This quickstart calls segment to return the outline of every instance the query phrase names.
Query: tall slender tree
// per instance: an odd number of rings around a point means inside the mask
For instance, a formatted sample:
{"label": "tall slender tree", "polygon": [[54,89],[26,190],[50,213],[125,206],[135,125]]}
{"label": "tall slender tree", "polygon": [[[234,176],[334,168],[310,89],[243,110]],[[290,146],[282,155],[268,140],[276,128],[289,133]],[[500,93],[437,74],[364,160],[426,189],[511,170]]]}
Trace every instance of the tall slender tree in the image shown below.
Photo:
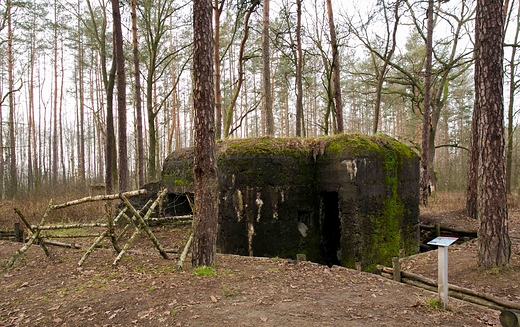
{"label": "tall slender tree", "polygon": [[429,176],[428,161],[430,125],[431,119],[430,112],[431,102],[430,104],[431,92],[432,68],[433,40],[433,30],[434,26],[433,21],[434,9],[434,4],[433,0],[428,0],[427,19],[426,57],[425,64],[424,89],[423,121],[422,136],[421,161],[421,179],[420,184],[421,193],[420,195],[422,204],[426,206],[428,202]]}
{"label": "tall slender tree", "polygon": [[[520,65],[516,59],[517,55],[517,49],[520,39],[520,4],[517,9],[516,20],[516,27],[512,44],[509,62],[508,62],[507,66],[509,73],[508,106],[507,115],[507,134],[506,157],[506,189],[508,194],[511,194],[512,184],[513,151],[513,146],[514,140],[513,136],[514,132],[514,113],[515,95],[520,87],[515,73],[519,66]],[[507,3],[504,6],[504,12],[507,12]]]}
{"label": "tall slender tree", "polygon": [[121,16],[119,6],[119,0],[112,0],[113,23],[114,37],[114,51],[116,64],[117,78],[117,92],[118,114],[118,181],[119,191],[122,192],[126,191],[128,187],[127,139],[126,126],[127,121],[126,112],[126,91],[125,68],[123,46],[123,40],[121,24]]}
{"label": "tall slender tree", "polygon": [[58,14],[57,1],[55,0],[54,3],[54,12],[53,35],[53,68],[54,72],[53,79],[54,84],[53,89],[52,130],[53,128],[52,137],[52,150],[51,154],[52,158],[52,186],[55,187],[57,186],[58,174],[59,150],[58,118],[59,115],[58,110],[58,99],[59,95],[58,84]]}
{"label": "tall slender tree", "polygon": [[213,266],[215,263],[218,208],[218,199],[217,170],[215,148],[214,103],[213,68],[213,60],[212,5],[211,0],[194,0],[193,15],[194,46],[193,69],[194,86],[193,99],[195,114],[194,185],[195,197],[194,220],[193,224],[194,234],[192,261],[193,266]]}
{"label": "tall slender tree", "polygon": [[[304,134],[305,132],[303,128],[303,89],[302,85],[303,63],[303,56],[301,36],[301,28],[302,4],[302,0],[296,0],[297,8],[297,14],[296,37],[297,58],[296,77],[296,97],[297,95],[296,104],[296,137],[305,136]],[[301,134],[303,129],[303,135]]]}
{"label": "tall slender tree", "polygon": [[245,79],[244,62],[246,60],[245,55],[246,47],[246,43],[249,37],[250,24],[250,20],[251,16],[256,9],[260,3],[259,1],[253,1],[250,3],[244,3],[245,7],[244,28],[244,33],[240,45],[238,59],[238,79],[230,101],[230,103],[226,111],[226,115],[224,123],[224,137],[227,138],[232,134],[231,126],[233,123],[233,116],[235,113],[235,109],[240,93],[243,84]]}
{"label": "tall slender tree", "polygon": [[[400,20],[399,9],[402,0],[397,0],[394,5],[394,24],[392,30],[390,30],[389,23],[389,19],[386,14],[387,10],[385,1],[382,2],[383,10],[385,14],[386,35],[388,36],[386,41],[384,53],[384,61],[381,69],[376,72],[377,84],[374,117],[373,134],[377,133],[379,128],[381,112],[381,102],[384,81],[390,62],[395,51],[397,41],[396,36]],[[375,55],[372,51],[371,55]]]}
{"label": "tall slender tree", "polygon": [[[78,111],[78,134],[77,138],[78,140],[78,172],[80,183],[84,185],[86,177],[85,152],[85,107],[84,64],[84,50],[82,38],[83,38],[80,19],[78,20],[77,31],[77,45],[78,57],[77,59],[78,79],[77,83],[78,87],[78,102],[79,106]],[[77,7],[78,12],[81,16],[81,0],[78,0]]]}
{"label": "tall slender tree", "polygon": [[338,44],[335,25],[333,15],[332,4],[332,0],[326,0],[329,27],[330,35],[330,39],[332,50],[332,64],[333,80],[334,88],[335,110],[336,133],[343,133],[344,129],[343,114],[343,103],[341,93],[340,63],[339,58]]}
{"label": "tall slender tree", "polygon": [[273,108],[271,92],[270,55],[269,19],[269,9],[270,0],[264,0],[263,15],[262,44],[262,58],[263,68],[262,85],[263,93],[262,104],[265,120],[265,126],[266,128],[264,132],[267,135],[274,135],[274,125]]}
{"label": "tall slender tree", "polygon": [[215,100],[216,138],[219,139],[222,137],[222,104],[221,77],[220,66],[221,62],[220,55],[220,18],[225,4],[225,0],[214,0],[213,10],[214,12],[214,65],[215,78],[214,80],[215,88]]}
{"label": "tall slender tree", "polygon": [[18,179],[16,153],[17,155],[16,146],[15,119],[15,112],[14,91],[15,93],[14,84],[14,71],[13,44],[12,15],[12,4],[11,0],[6,0],[7,29],[7,43],[8,51],[7,55],[8,67],[8,90],[9,112],[8,122],[9,144],[9,187],[6,193],[9,198],[14,198],[18,191]]}
{"label": "tall slender tree", "polygon": [[503,25],[504,27],[502,0],[477,0],[475,38],[475,111],[479,112],[480,118],[478,129],[480,135],[478,144],[479,150],[478,179],[478,217],[479,221],[478,238],[479,242],[478,251],[478,265],[486,267],[502,267],[510,265],[511,245],[508,233],[508,218],[504,160],[503,87]]}
{"label": "tall slender tree", "polygon": [[136,5],[137,0],[131,0],[131,10],[132,32],[132,48],[134,68],[135,92],[135,101],[136,123],[137,151],[138,188],[144,185],[144,150],[143,129],[142,106],[141,86],[140,75],[139,49],[138,46],[138,38],[137,15]]}
{"label": "tall slender tree", "polygon": [[173,2],[169,0],[146,0],[142,2],[141,14],[142,18],[143,28],[148,32],[144,34],[145,47],[147,52],[146,56],[147,60],[146,85],[146,105],[148,124],[148,179],[153,180],[157,179],[158,167],[157,157],[159,148],[157,138],[157,117],[162,106],[158,105],[154,93],[157,88],[157,83],[158,79],[169,66],[170,62],[175,54],[171,53],[164,54],[163,51],[165,46],[164,37],[167,31],[168,19],[175,11]]}

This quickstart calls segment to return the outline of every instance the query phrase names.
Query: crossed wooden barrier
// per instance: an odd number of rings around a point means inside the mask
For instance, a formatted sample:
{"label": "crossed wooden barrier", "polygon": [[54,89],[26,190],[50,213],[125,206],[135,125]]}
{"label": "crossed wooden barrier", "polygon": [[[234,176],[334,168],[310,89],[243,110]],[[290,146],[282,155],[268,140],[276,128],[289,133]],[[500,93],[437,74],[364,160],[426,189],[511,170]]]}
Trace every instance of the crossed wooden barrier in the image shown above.
{"label": "crossed wooden barrier", "polygon": [[[159,242],[146,222],[160,220],[164,218],[150,218],[155,208],[162,203],[162,200],[167,193],[166,189],[159,192],[155,202],[151,200],[138,212],[127,198],[148,193],[145,189],[132,191],[116,194],[92,196],[55,205],[51,199],[39,225],[31,225],[18,209],[14,209],[23,223],[32,234],[24,246],[15,252],[7,263],[8,268],[12,267],[16,260],[36,242],[40,245],[46,256],[50,256],[47,245],[56,245],[77,248],[75,243],[67,244],[48,240],[52,238],[91,238],[95,237],[95,241],[91,244],[78,263],[81,267],[90,255],[103,239],[109,238],[112,246],[118,254],[112,265],[116,267],[121,259],[132,245],[138,235],[144,231],[164,259],[169,259],[167,252]],[[106,223],[46,225],[46,220],[52,211],[93,201],[105,201]],[[49,231],[58,232],[64,230],[79,229],[96,228],[101,229],[99,233],[72,234],[48,234]],[[119,200],[125,205],[113,219],[109,201]],[[133,233],[123,246],[119,246],[118,240],[131,226],[135,227]],[[191,235],[178,262],[177,268],[181,268],[191,245],[192,239]],[[120,233],[116,233],[116,225],[122,219],[126,220],[126,224]],[[163,220],[177,220],[181,221],[188,220],[191,216],[168,217]]]}

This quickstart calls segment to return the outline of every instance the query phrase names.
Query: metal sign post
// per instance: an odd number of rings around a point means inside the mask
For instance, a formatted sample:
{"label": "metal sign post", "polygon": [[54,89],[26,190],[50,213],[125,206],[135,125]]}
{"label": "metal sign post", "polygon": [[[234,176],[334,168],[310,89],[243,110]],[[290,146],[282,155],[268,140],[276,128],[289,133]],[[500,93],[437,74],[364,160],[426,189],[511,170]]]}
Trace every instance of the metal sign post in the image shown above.
{"label": "metal sign post", "polygon": [[458,238],[450,237],[442,237],[442,236],[434,239],[427,243],[429,245],[438,245],[438,289],[440,305],[441,305],[443,309],[447,309],[448,297],[448,247],[455,242]]}

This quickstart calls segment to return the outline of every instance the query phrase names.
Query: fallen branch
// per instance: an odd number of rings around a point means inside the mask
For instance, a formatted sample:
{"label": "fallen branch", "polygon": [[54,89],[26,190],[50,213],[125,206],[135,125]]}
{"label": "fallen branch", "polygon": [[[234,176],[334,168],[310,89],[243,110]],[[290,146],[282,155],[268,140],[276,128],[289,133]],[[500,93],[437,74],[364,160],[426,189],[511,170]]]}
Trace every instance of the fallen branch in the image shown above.
{"label": "fallen branch", "polygon": [[46,244],[55,246],[59,247],[68,248],[81,249],[81,246],[77,244],[71,244],[59,242],[53,241],[46,241]]}

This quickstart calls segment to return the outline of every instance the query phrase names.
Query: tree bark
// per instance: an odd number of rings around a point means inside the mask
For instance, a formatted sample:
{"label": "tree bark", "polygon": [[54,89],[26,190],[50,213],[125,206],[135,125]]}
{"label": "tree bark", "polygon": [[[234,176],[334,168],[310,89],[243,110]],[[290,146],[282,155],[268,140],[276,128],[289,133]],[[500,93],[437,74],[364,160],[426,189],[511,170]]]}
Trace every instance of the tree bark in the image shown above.
{"label": "tree bark", "polygon": [[113,21],[114,39],[114,50],[116,63],[117,77],[117,91],[118,113],[118,181],[119,191],[122,192],[126,191],[128,187],[127,139],[126,126],[127,121],[126,112],[126,91],[125,68],[123,48],[123,39],[121,25],[121,16],[119,6],[119,0],[112,0]]}
{"label": "tree bark", "polygon": [[192,257],[192,265],[197,266],[211,266],[215,265],[218,210],[218,199],[217,170],[215,148],[214,108],[213,61],[212,5],[211,0],[194,0],[193,15],[194,47],[193,70],[194,84],[193,97],[195,112],[195,137],[194,160],[194,189],[195,195],[194,220],[193,225],[194,235]]}
{"label": "tree bark", "polygon": [[475,111],[479,112],[480,118],[479,130],[480,134],[479,142],[478,191],[478,216],[480,223],[478,233],[479,246],[478,251],[478,265],[486,267],[504,267],[509,265],[511,253],[511,245],[508,233],[508,218],[505,179],[504,153],[503,98],[503,33],[502,0],[478,0],[476,12],[475,47]]}
{"label": "tree bark", "polygon": [[433,36],[433,0],[428,0],[427,19],[427,29],[426,52],[424,88],[424,100],[423,119],[422,142],[421,167],[421,178],[420,185],[421,192],[420,196],[422,205],[427,205],[428,201],[429,191],[428,160],[430,124],[431,120],[430,113],[431,78],[432,56],[433,48],[432,50]]}
{"label": "tree bark", "polygon": [[326,0],[328,16],[328,20],[330,33],[330,37],[332,49],[332,62],[333,80],[334,88],[335,110],[335,116],[337,125],[335,133],[344,133],[343,112],[343,106],[341,92],[341,84],[339,56],[338,45],[335,26],[333,17],[332,4],[332,0]]}

